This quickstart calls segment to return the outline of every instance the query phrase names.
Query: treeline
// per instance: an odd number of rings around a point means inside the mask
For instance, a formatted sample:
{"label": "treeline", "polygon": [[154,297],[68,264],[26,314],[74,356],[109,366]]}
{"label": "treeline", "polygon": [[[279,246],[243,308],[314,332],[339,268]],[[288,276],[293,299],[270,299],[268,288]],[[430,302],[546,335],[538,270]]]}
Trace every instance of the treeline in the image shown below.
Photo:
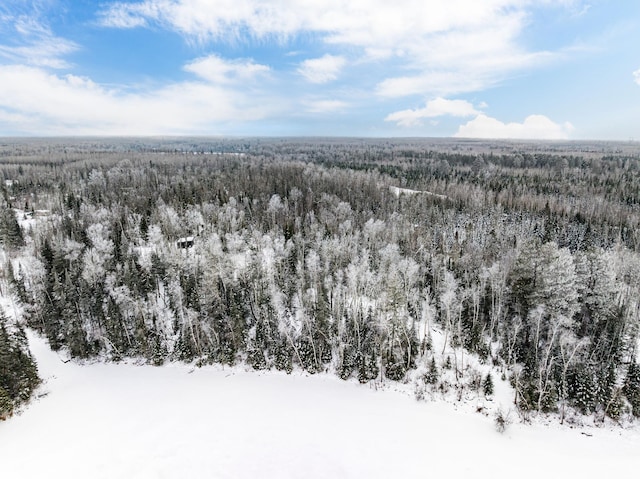
{"label": "treeline", "polygon": [[0,309],[0,421],[10,416],[19,405],[29,399],[39,383],[36,366],[30,355],[23,329],[9,321],[4,313]]}
{"label": "treeline", "polygon": [[[31,358],[22,326],[7,318],[4,312],[0,307],[0,420],[4,419],[12,414],[17,406],[28,399],[39,382],[36,366]],[[24,246],[23,232],[16,218],[15,211],[6,207],[0,207],[0,243],[7,249],[14,249]],[[7,278],[14,278],[11,261],[9,261],[0,271],[0,293],[7,290]]]}
{"label": "treeline", "polygon": [[[394,149],[367,147],[372,167],[358,167],[338,145],[319,147],[312,162],[307,152],[278,143],[268,155],[264,151],[242,155],[139,154],[123,160],[118,153],[53,169],[47,166],[25,165],[14,186],[5,187],[5,197],[21,210],[23,240],[39,267],[21,265],[17,256],[12,271],[15,289],[29,312],[29,325],[44,332],[54,348],[66,347],[74,357],[143,357],[158,365],[168,359],[231,364],[242,360],[257,369],[332,371],[344,378],[405,380],[412,371],[425,371],[416,379],[428,388],[480,387],[464,358],[470,351],[511,380],[521,410],[564,411],[568,408],[618,418],[627,413],[640,415],[640,373],[636,361],[639,326],[640,261],[633,232],[624,229],[638,219],[634,210],[611,194],[587,215],[591,192],[602,191],[601,176],[561,166],[556,186],[542,191],[542,179],[556,178],[549,172],[510,167],[459,164],[425,163],[390,162]],[[574,184],[576,212],[565,211],[557,192],[561,182]],[[36,198],[50,209],[48,216],[34,220],[22,206]],[[394,194],[391,185],[425,190],[442,196],[413,192]],[[41,190],[34,179],[40,167],[49,172]],[[626,216],[624,222],[604,219],[606,210]],[[193,236],[193,246],[180,248],[178,240]],[[621,176],[626,187],[638,181],[634,175]],[[449,384],[450,368],[457,384]]]}

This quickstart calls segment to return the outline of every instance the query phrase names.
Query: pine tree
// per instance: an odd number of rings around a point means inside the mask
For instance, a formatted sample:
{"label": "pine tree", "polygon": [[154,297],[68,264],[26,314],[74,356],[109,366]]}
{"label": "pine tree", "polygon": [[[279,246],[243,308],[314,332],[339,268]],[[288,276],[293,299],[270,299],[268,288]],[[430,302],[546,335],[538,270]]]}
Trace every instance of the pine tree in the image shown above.
{"label": "pine tree", "polygon": [[139,229],[141,237],[144,241],[148,241],[148,234],[149,228],[148,221],[146,216],[142,216],[141,221],[140,219]]}
{"label": "pine tree", "polygon": [[365,383],[376,378],[379,373],[379,368],[377,362],[377,355],[372,351],[370,352],[361,354],[360,357],[358,372],[358,379],[360,383]]}
{"label": "pine tree", "polygon": [[339,374],[340,378],[345,380],[349,378],[356,366],[358,360],[357,353],[354,347],[350,344],[345,344],[342,352],[340,366],[338,374]]}
{"label": "pine tree", "polygon": [[316,373],[317,371],[316,359],[314,351],[313,346],[308,338],[304,337],[298,340],[297,345],[298,356],[301,362],[300,366],[304,369],[312,374]]}
{"label": "pine tree", "polygon": [[491,373],[488,373],[482,385],[483,389],[483,392],[486,398],[487,397],[492,396],[494,392],[494,385]]}
{"label": "pine tree", "polygon": [[424,378],[426,383],[430,384],[434,384],[437,382],[438,378],[438,372],[436,364],[435,359],[433,356],[432,358],[429,365],[429,369],[425,375]]}
{"label": "pine tree", "polygon": [[569,381],[569,389],[568,396],[573,402],[576,407],[584,414],[591,413],[594,409],[596,398],[596,385],[591,370],[587,368],[582,368],[573,374]]}
{"label": "pine tree", "polygon": [[256,348],[252,348],[247,351],[247,360],[252,367],[256,370],[262,370],[267,369],[267,364],[263,350]]}
{"label": "pine tree", "polygon": [[24,238],[22,230],[16,218],[14,210],[5,206],[0,208],[0,241],[6,246],[13,248],[24,246]]}
{"label": "pine tree", "polygon": [[595,401],[604,408],[605,412],[608,413],[608,409],[610,404],[614,398],[616,387],[615,389],[616,377],[614,366],[610,365],[604,371],[600,371],[597,379]]}
{"label": "pine tree", "polygon": [[35,364],[31,358],[26,352],[26,339],[21,329],[14,333],[10,333],[7,327],[7,320],[2,311],[0,311],[0,418],[10,415],[17,404],[28,400],[39,381]]}
{"label": "pine tree", "polygon": [[640,417],[640,365],[633,361],[629,367],[623,388],[623,392],[632,407],[632,412],[635,416]]}
{"label": "pine tree", "polygon": [[0,387],[0,420],[6,419],[6,417],[10,416],[13,411],[13,402],[7,391],[2,387]]}
{"label": "pine tree", "polygon": [[292,364],[292,359],[293,353],[292,348],[288,346],[285,338],[280,338],[275,346],[274,357],[274,364],[278,370],[285,371],[288,373],[292,372],[293,369]]}

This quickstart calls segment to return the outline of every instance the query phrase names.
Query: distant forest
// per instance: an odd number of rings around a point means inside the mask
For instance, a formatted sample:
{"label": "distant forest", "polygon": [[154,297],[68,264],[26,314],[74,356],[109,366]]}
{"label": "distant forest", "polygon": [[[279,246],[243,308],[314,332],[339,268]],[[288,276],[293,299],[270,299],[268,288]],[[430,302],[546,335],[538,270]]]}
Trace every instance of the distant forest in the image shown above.
{"label": "distant forest", "polygon": [[[510,382],[521,413],[573,411],[616,419],[640,415],[640,367],[637,362],[640,322],[640,145],[501,143],[430,140],[262,139],[88,140],[6,140],[0,147],[3,201],[0,210],[0,236],[7,259],[1,271],[24,310],[28,326],[45,334],[54,349],[64,348],[75,358],[141,358],[158,365],[170,360],[231,364],[245,363],[256,369],[327,371],[361,381],[416,381],[416,392],[472,388],[491,393],[491,378],[478,377],[464,361],[471,354]],[[22,325],[9,325],[4,315],[0,325],[0,414],[25,397],[36,384],[34,369],[17,379],[3,370],[3,351],[10,350],[30,369],[21,341]]]}

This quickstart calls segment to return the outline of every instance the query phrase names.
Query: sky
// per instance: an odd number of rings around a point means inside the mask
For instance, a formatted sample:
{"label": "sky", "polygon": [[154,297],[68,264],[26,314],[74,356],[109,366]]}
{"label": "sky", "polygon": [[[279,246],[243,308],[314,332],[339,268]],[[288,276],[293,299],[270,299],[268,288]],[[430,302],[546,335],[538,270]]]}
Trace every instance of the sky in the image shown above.
{"label": "sky", "polygon": [[640,141],[640,2],[636,0],[101,0],[2,0],[0,7],[0,136],[287,136],[448,137]]}

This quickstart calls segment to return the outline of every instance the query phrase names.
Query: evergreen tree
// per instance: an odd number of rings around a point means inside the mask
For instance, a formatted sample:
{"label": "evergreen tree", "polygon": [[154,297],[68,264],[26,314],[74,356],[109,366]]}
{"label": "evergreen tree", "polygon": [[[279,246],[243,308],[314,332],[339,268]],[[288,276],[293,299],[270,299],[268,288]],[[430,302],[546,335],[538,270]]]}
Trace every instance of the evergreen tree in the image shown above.
{"label": "evergreen tree", "polygon": [[288,373],[292,372],[293,368],[292,363],[293,352],[291,347],[287,343],[286,338],[280,338],[277,342],[275,346],[274,356],[273,360],[276,368],[281,371],[285,371]]}
{"label": "evergreen tree", "polygon": [[376,378],[379,373],[379,369],[378,365],[377,356],[373,350],[368,352],[362,353],[360,354],[358,370],[358,379],[360,383],[365,383]]}
{"label": "evergreen tree", "polygon": [[13,412],[14,402],[7,391],[2,387],[0,385],[0,420],[3,420]]}
{"label": "evergreen tree", "polygon": [[632,413],[636,416],[640,417],[640,365],[633,361],[629,366],[623,388],[623,392],[632,407]]}
{"label": "evergreen tree", "polygon": [[339,373],[340,378],[345,380],[351,377],[353,372],[356,367],[358,360],[358,355],[356,349],[350,344],[345,344],[342,351],[340,365],[338,375]]}
{"label": "evergreen tree", "polygon": [[[26,339],[22,330],[18,328],[15,333],[10,333],[8,322],[3,312],[0,310],[0,419],[11,414],[16,405],[29,399],[33,391],[39,382],[36,366],[30,356],[26,351]],[[12,330],[18,327],[13,325]]]}
{"label": "evergreen tree", "polygon": [[140,221],[139,228],[140,235],[143,240],[146,241],[148,240],[148,235],[149,227],[147,217],[146,215],[143,215]]}
{"label": "evergreen tree", "polygon": [[16,218],[14,210],[5,206],[0,207],[0,242],[6,246],[12,248],[20,247],[24,245],[24,238],[22,230]]}
{"label": "evergreen tree", "polygon": [[484,380],[482,384],[483,390],[483,392],[486,398],[487,397],[492,396],[494,392],[494,385],[491,373],[488,373]]}
{"label": "evergreen tree", "polygon": [[594,409],[596,401],[596,384],[594,380],[592,371],[589,368],[581,367],[571,375],[569,379],[569,388],[568,397],[573,403],[583,414],[590,414]]}
{"label": "evergreen tree", "polygon": [[435,357],[432,357],[430,362],[429,364],[429,368],[426,374],[425,375],[425,382],[429,384],[434,384],[437,382],[438,378],[438,371],[435,360]]}

